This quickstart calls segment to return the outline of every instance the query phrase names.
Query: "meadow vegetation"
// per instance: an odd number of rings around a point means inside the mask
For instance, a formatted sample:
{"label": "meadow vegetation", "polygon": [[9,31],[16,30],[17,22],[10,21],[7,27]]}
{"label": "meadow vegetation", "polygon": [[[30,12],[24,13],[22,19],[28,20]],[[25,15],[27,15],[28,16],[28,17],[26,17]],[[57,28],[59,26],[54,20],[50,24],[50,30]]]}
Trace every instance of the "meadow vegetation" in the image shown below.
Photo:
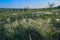
{"label": "meadow vegetation", "polygon": [[[24,10],[20,9],[22,10],[5,10],[7,11],[1,10],[0,13],[0,40],[60,40],[60,33],[59,35],[60,31],[60,11],[59,13],[60,10],[58,9],[53,10],[55,9],[53,9],[52,13],[51,10],[47,9],[39,9],[41,10],[37,9],[27,9],[29,10],[25,9]],[[46,12],[47,13],[48,12],[50,14],[45,14],[44,12]],[[42,12],[44,13],[38,13],[38,12]]]}

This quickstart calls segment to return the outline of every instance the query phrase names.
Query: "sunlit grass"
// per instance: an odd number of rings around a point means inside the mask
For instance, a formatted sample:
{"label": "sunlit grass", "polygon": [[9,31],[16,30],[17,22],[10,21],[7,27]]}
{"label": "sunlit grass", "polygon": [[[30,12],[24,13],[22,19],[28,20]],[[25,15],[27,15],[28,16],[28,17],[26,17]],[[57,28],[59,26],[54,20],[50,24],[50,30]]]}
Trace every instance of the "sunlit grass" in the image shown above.
{"label": "sunlit grass", "polygon": [[[2,32],[4,31],[4,35],[6,35],[6,38],[4,39],[9,39],[10,38],[12,40],[16,39],[17,40],[31,40],[29,39],[34,40],[38,40],[45,39],[43,40],[48,40],[52,39],[55,33],[55,30],[54,32],[52,25],[53,27],[52,22],[51,20],[56,17],[54,15],[53,17],[50,13],[49,17],[48,15],[37,15],[39,16],[33,15],[32,17],[32,14],[23,14],[25,13],[21,14],[15,14],[15,12],[12,16],[12,14],[4,15],[0,17],[2,20],[1,21],[2,23],[0,24],[2,24],[0,29],[1,29],[5,28],[4,29]],[[4,21],[4,19],[5,19],[5,20]],[[2,35],[3,35],[3,34],[2,33]],[[3,38],[3,37],[2,36],[2,38]],[[36,38],[35,39],[35,37],[36,37]],[[41,38],[41,39],[40,39],[40,38]]]}

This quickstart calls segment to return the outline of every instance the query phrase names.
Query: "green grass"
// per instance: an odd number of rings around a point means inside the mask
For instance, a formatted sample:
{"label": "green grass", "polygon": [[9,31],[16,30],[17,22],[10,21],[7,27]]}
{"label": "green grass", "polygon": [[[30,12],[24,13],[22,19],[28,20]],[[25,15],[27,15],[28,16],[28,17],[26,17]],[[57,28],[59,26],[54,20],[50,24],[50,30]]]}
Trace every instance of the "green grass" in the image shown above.
{"label": "green grass", "polygon": [[[52,40],[50,39],[54,40],[52,39],[54,35],[55,34],[57,33],[53,30],[53,25],[51,20],[54,19],[55,21],[55,18],[59,18],[60,20],[60,15],[47,14],[41,15],[40,13],[38,17],[37,14],[32,16],[32,13],[16,13],[18,14],[14,13],[16,14],[12,13],[8,13],[6,14],[0,14],[0,20],[1,24],[0,22],[0,27],[1,33],[0,31],[1,35],[0,33],[1,37],[0,35],[1,38],[0,39],[3,40],[31,40],[29,39],[36,40]],[[49,22],[49,20],[50,20],[50,21]],[[59,20],[59,22],[60,22],[60,21]]]}

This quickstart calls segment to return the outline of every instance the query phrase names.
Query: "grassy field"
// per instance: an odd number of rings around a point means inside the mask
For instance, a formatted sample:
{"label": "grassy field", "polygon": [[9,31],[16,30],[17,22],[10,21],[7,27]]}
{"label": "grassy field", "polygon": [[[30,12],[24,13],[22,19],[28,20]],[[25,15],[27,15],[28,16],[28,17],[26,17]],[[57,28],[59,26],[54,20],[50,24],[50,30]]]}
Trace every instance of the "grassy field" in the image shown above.
{"label": "grassy field", "polygon": [[[55,11],[50,13],[49,10],[48,11],[47,10],[44,11],[44,10],[39,10],[40,11],[34,10],[31,12],[31,10],[28,11],[28,10],[25,10],[24,12],[16,12],[14,11],[14,12],[7,11],[7,12],[0,12],[0,40],[60,40],[60,34],[59,33],[60,33],[60,14],[59,14],[60,13],[59,10],[58,11],[56,10],[56,11],[54,10]],[[46,13],[49,12],[49,14],[46,14],[44,13],[45,11]],[[38,12],[42,12],[42,13],[38,13]],[[57,12],[56,11],[57,11]]]}

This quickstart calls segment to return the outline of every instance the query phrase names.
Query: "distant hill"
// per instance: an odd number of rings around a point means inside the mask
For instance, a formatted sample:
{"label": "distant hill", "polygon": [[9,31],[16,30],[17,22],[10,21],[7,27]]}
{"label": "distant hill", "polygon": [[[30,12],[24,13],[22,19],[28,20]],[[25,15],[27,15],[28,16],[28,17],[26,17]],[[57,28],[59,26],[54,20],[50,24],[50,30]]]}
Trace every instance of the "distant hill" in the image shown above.
{"label": "distant hill", "polygon": [[60,9],[60,5],[59,5],[53,8]]}

